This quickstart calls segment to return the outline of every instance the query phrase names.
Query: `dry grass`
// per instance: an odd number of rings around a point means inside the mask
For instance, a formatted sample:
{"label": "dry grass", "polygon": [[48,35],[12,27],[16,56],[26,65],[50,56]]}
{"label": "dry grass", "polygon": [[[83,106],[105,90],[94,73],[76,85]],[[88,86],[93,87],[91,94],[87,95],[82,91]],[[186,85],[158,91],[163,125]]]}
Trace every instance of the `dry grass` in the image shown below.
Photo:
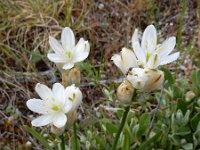
{"label": "dry grass", "polygon": [[[61,79],[54,65],[48,61],[46,55],[49,49],[48,36],[51,35],[59,37],[63,27],[70,26],[75,32],[77,38],[82,36],[90,41],[91,47],[91,52],[88,61],[96,68],[87,65],[83,67],[84,75],[90,73],[91,76],[84,77],[84,82],[97,81],[104,79],[112,79],[120,76],[119,72],[114,68],[110,59],[113,53],[118,53],[123,46],[130,46],[130,38],[135,27],[139,27],[143,30],[147,25],[153,23],[161,30],[161,41],[165,36],[177,35],[180,14],[182,6],[180,2],[171,0],[167,1],[146,0],[142,1],[136,0],[126,0],[122,1],[118,0],[100,0],[96,2],[89,0],[65,0],[61,1],[51,0],[0,0],[0,85],[0,133],[1,131],[0,147],[11,149],[15,147],[25,149],[24,145],[29,141],[33,142],[35,149],[39,149],[39,146],[25,131],[22,126],[29,123],[30,114],[25,105],[25,101],[30,98],[35,96],[34,89],[35,84],[39,82],[50,85],[55,82]],[[198,2],[195,0],[188,1],[185,18],[183,25],[181,48],[185,51],[185,46],[192,42],[195,43],[196,31],[199,26],[198,21]],[[90,106],[100,106],[105,98],[102,92],[102,88],[114,90],[116,86],[104,84],[96,86],[95,91],[92,86],[84,86],[82,89],[85,94],[86,100],[89,104],[84,104],[82,112],[86,114],[90,113],[84,110]],[[197,47],[191,47],[189,51],[193,51],[199,55],[199,52],[196,52]],[[187,72],[187,68],[183,71]]]}

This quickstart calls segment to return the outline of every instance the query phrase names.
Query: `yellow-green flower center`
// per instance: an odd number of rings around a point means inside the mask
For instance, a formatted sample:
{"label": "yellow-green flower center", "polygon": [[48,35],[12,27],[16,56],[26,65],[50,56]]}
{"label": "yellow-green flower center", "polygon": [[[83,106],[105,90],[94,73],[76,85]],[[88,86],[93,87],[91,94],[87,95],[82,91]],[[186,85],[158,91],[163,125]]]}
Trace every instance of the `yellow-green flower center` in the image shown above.
{"label": "yellow-green flower center", "polygon": [[59,111],[60,109],[61,108],[57,105],[54,105],[50,108],[54,111]]}
{"label": "yellow-green flower center", "polygon": [[66,54],[68,58],[71,58],[71,52],[70,51],[66,51]]}

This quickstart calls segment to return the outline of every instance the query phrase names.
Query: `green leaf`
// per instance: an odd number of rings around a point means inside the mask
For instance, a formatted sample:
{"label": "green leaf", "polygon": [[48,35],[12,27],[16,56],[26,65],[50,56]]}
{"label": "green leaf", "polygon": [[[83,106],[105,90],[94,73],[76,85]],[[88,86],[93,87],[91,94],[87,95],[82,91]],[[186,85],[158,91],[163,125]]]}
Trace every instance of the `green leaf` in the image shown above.
{"label": "green leaf", "polygon": [[200,95],[200,70],[196,71],[193,71],[191,76],[192,82],[192,88],[196,95]]}
{"label": "green leaf", "polygon": [[123,144],[123,150],[130,150],[130,138],[128,130],[126,129],[124,133],[125,136]]}
{"label": "green leaf", "polygon": [[146,113],[142,115],[139,121],[139,128],[137,134],[137,136],[142,136],[147,130],[150,124],[151,118],[150,114],[148,113]]}
{"label": "green leaf", "polygon": [[166,68],[161,68],[161,69],[164,73],[165,82],[166,82],[165,86],[167,87],[172,86],[175,82],[175,81],[172,75],[168,69]]}
{"label": "green leaf", "polygon": [[161,131],[159,132],[149,139],[140,145],[139,150],[143,150],[148,148],[147,147],[152,143],[156,143],[154,142],[161,136],[162,132]]}
{"label": "green leaf", "polygon": [[196,129],[200,120],[199,117],[200,119],[200,113],[196,113],[198,114],[194,115],[194,117],[192,117],[191,122],[191,127],[192,125],[193,130],[197,130]]}
{"label": "green leaf", "polygon": [[185,150],[192,150],[193,148],[193,144],[191,143],[187,143],[183,145],[182,144],[182,148]]}
{"label": "green leaf", "polygon": [[38,140],[46,149],[51,150],[53,149],[49,146],[49,145],[47,140],[43,137],[42,137],[40,133],[39,133],[35,130],[34,129],[29,127],[25,125],[24,128]]}
{"label": "green leaf", "polygon": [[[81,141],[77,140],[77,145],[75,145],[75,139],[74,135],[73,135],[70,140],[70,142],[72,145],[72,150],[76,150],[80,150],[80,142]],[[78,149],[76,149],[76,148],[77,148]]]}
{"label": "green leaf", "polygon": [[42,60],[42,55],[39,53],[41,52],[35,51],[33,53],[32,51],[31,58],[31,62],[35,64]]}
{"label": "green leaf", "polygon": [[118,129],[116,126],[109,122],[107,122],[106,125],[106,130],[109,134],[113,135],[113,133],[117,133]]}

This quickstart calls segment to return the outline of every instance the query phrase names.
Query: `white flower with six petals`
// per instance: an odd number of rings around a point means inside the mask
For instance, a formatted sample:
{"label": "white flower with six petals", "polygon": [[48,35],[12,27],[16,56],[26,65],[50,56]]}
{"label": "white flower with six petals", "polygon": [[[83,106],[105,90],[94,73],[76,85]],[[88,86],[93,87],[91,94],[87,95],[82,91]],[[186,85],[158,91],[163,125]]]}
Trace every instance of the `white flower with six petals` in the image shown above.
{"label": "white flower with six petals", "polygon": [[149,25],[145,30],[142,37],[141,44],[142,45],[140,45],[138,33],[138,29],[135,29],[135,30],[132,37],[132,44],[133,50],[136,56],[139,61],[139,65],[140,64],[145,68],[156,68],[160,65],[164,65],[170,63],[174,61],[178,58],[180,54],[179,52],[169,55],[172,51],[174,48],[176,43],[176,39],[175,37],[171,37],[166,40],[161,44],[158,44],[157,46],[157,32],[154,26],[153,25]]}
{"label": "white flower with six petals", "polygon": [[35,119],[31,122],[33,126],[43,126],[47,125],[51,123],[58,128],[60,128],[64,127],[67,121],[67,118],[66,113],[72,112],[73,111],[78,108],[82,101],[82,94],[80,90],[76,87],[73,85],[69,86],[65,89],[60,83],[55,83],[53,86],[52,90],[50,89],[45,85],[38,83],[35,88],[36,91],[41,98],[42,99],[32,99],[28,100],[26,104],[29,109],[34,112],[41,114],[42,115]]}
{"label": "white flower with six petals", "polygon": [[73,31],[68,27],[65,27],[62,32],[61,35],[61,43],[51,36],[49,36],[49,43],[52,49],[55,53],[48,53],[47,57],[53,62],[57,64],[61,64],[62,68],[66,70],[71,69],[74,65],[75,63],[80,62],[84,60],[88,57],[90,49],[90,46],[88,41],[86,41],[82,38],[80,38],[80,39],[76,45],[75,44],[75,39]]}

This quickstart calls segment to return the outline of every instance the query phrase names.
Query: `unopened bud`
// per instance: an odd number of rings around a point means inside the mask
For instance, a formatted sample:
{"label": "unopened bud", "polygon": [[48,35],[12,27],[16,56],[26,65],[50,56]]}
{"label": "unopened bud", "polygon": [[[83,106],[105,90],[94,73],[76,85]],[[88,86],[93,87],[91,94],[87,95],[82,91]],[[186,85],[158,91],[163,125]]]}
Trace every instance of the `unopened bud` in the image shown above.
{"label": "unopened bud", "polygon": [[27,150],[31,150],[32,148],[32,143],[29,141],[27,141],[25,145],[26,149]]}
{"label": "unopened bud", "polygon": [[189,102],[190,101],[196,96],[194,92],[192,91],[188,91],[185,96],[186,98],[186,102]]}
{"label": "unopened bud", "polygon": [[148,76],[149,77],[145,85],[145,90],[148,91],[153,91],[160,88],[162,86],[164,79],[164,73],[162,71],[153,69],[145,69],[145,72]]}
{"label": "unopened bud", "polygon": [[69,72],[68,77],[68,81],[69,85],[73,84],[77,85],[76,86],[80,84],[81,77],[80,70],[77,68],[72,68]]}
{"label": "unopened bud", "polygon": [[118,88],[117,91],[117,96],[119,100],[122,104],[130,104],[131,102],[134,91],[134,89],[131,83],[127,80],[125,80],[125,82],[124,80]]}
{"label": "unopened bud", "polygon": [[164,73],[162,71],[154,69],[150,69],[144,68],[146,69],[138,68],[133,68],[129,73],[127,77],[128,80],[132,83],[133,87],[139,90],[139,91],[146,92],[150,92],[160,88],[163,83],[164,79]]}
{"label": "unopened bud", "polygon": [[51,132],[59,136],[60,135],[64,132],[66,127],[65,126],[61,128],[58,128],[52,124],[51,125]]}
{"label": "unopened bud", "polygon": [[76,109],[75,111],[67,113],[67,120],[68,118],[66,126],[68,127],[73,125],[76,120],[77,116],[77,114]]}

